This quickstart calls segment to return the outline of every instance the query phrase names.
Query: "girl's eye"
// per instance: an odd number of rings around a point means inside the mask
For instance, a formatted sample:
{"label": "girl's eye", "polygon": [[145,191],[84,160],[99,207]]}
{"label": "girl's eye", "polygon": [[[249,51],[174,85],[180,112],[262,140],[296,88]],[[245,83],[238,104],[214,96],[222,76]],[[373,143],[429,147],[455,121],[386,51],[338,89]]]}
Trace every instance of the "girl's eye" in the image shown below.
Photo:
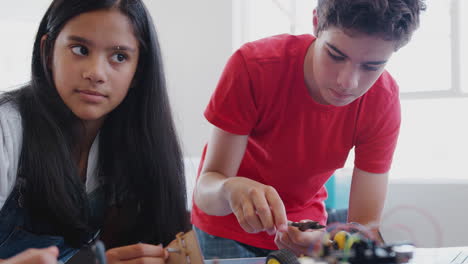
{"label": "girl's eye", "polygon": [[122,63],[126,61],[127,60],[127,56],[123,54],[119,53],[115,54],[110,58],[115,62],[118,63]]}
{"label": "girl's eye", "polygon": [[86,47],[80,46],[73,46],[75,47],[71,47],[73,48],[71,49],[73,53],[80,56],[84,56],[88,55],[88,49]]}

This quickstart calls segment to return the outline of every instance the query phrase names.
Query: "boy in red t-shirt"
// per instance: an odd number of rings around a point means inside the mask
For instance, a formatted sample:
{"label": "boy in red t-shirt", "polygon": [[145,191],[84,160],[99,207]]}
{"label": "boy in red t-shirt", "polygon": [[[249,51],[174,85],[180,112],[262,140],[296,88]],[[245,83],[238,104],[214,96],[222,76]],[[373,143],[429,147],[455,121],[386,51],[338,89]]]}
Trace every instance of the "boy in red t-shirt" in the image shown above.
{"label": "boy in red t-shirt", "polygon": [[276,248],[289,248],[298,254],[305,253],[310,244],[320,233],[316,231],[300,232],[296,227],[287,227],[287,222],[311,219],[325,225],[327,216],[323,202],[327,196],[324,184],[336,169],[343,167],[350,150],[354,147],[355,161],[350,197],[348,221],[368,225],[377,234],[386,192],[388,175],[400,127],[400,108],[397,84],[383,68],[393,53],[408,42],[413,32],[419,26],[419,13],[426,7],[421,0],[319,0],[313,19],[315,37],[308,35],[295,36],[280,35],[245,44],[230,59],[205,112],[205,117],[214,125],[213,132],[203,153],[199,176],[195,190],[192,220],[199,237],[206,258],[218,257],[223,258],[261,256]]}

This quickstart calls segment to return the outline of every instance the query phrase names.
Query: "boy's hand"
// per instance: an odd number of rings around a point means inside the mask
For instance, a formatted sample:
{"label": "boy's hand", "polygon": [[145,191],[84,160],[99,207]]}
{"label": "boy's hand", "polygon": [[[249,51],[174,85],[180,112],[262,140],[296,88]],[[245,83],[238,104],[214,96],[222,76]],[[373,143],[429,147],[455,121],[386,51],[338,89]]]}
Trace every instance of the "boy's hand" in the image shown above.
{"label": "boy's hand", "polygon": [[279,232],[276,234],[275,241],[276,245],[281,249],[284,248],[288,249],[296,254],[297,256],[310,254],[314,248],[315,243],[322,241],[325,231],[326,230],[311,230],[301,231],[296,227],[292,226],[288,226],[287,232]]}
{"label": "boy's hand", "polygon": [[107,262],[110,264],[136,264],[140,263],[151,264],[161,264],[165,262],[170,254],[160,245],[154,245],[139,243],[137,244],[111,249],[106,252]]}
{"label": "boy's hand", "polygon": [[276,230],[283,231],[287,231],[287,220],[285,208],[283,203],[277,192],[274,188],[243,177],[233,177],[226,180],[223,186],[224,195],[237,219],[242,228],[249,233],[256,233],[264,231],[271,235],[275,234]]}
{"label": "boy's hand", "polygon": [[0,263],[5,264],[56,264],[59,251],[56,246],[43,249],[29,249],[13,257],[4,260],[0,260]]}

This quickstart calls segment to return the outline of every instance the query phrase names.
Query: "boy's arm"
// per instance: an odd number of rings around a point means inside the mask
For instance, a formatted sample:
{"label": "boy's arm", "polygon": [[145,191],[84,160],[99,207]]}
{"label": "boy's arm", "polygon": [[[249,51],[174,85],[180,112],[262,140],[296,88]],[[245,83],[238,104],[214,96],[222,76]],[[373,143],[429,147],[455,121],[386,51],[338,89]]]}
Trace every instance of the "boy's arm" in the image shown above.
{"label": "boy's arm", "polygon": [[249,135],[238,135],[230,133],[214,127],[211,137],[208,143],[207,151],[204,164],[195,189],[194,199],[196,204],[201,210],[210,215],[216,215],[220,216],[234,213],[240,225],[246,232],[255,233],[262,231],[266,231],[271,234],[277,229],[285,230],[287,227],[287,222],[285,208],[278,194],[274,188],[249,179],[244,177],[234,177],[237,173],[245,152]]}
{"label": "boy's arm", "polygon": [[379,231],[381,216],[386,196],[387,191],[388,177],[389,173],[372,173],[361,170],[359,168],[355,167],[353,172],[349,205],[348,222],[356,222],[365,225],[369,225],[376,239],[382,243]]}
{"label": "boy's arm", "polygon": [[227,179],[236,175],[244,155],[248,139],[248,135],[238,135],[230,133],[213,126],[212,132],[208,143],[207,150],[202,170],[196,185],[194,199],[198,207],[206,213],[210,215],[226,215],[232,212],[228,202],[225,198],[223,190],[223,186]]}

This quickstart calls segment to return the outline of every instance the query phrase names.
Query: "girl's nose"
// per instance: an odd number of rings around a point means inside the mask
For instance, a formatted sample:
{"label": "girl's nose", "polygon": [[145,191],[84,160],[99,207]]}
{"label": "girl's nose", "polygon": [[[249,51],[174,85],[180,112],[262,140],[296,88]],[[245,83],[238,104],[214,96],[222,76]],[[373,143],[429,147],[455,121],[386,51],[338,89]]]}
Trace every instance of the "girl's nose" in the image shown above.
{"label": "girl's nose", "polygon": [[86,67],[83,72],[82,75],[83,78],[88,80],[93,84],[101,84],[106,82],[106,76],[105,71],[106,63],[104,59],[100,58],[90,58],[89,63],[84,67]]}

